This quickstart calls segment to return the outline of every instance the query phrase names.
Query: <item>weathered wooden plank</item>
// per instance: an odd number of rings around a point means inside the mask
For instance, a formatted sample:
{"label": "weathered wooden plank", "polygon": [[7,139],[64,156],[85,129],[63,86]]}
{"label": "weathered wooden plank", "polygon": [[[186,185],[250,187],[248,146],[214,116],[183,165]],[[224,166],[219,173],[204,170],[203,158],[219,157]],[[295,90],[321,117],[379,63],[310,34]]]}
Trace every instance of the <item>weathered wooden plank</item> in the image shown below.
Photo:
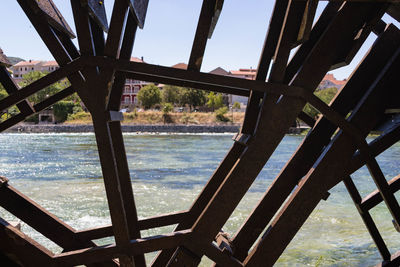
{"label": "weathered wooden plank", "polygon": [[[246,259],[245,263],[249,266],[257,266],[261,261],[268,265],[272,264],[277,260],[279,256],[312,211],[321,199],[324,192],[328,190],[339,182],[345,169],[346,163],[351,157],[357,148],[352,139],[350,139],[344,134],[340,132],[326,149],[304,179],[300,183],[298,187],[281,210],[277,217],[272,223],[270,228],[261,240]],[[394,90],[393,85],[394,73],[400,63],[399,57],[395,57],[397,63],[389,62],[388,67],[382,71],[383,76],[379,77],[379,82],[375,83],[369,90],[363,100],[355,110],[349,119],[361,132],[365,137],[373,127],[378,120],[379,114],[384,112],[384,107],[385,99],[390,97],[390,92]],[[267,259],[264,251],[268,251]],[[324,177],[323,182],[321,184],[321,177]],[[279,239],[279,244],[275,243]],[[372,105],[375,109],[372,111]]]}
{"label": "weathered wooden plank", "polygon": [[[137,28],[137,24],[134,18],[134,15],[130,12],[128,15],[123,39],[119,58],[130,61],[130,59],[133,49]],[[127,77],[120,73],[116,73],[115,76],[113,85],[110,94],[107,109],[111,109],[118,110],[120,109],[122,95],[125,87],[125,82]]]}
{"label": "weathered wooden plank", "polygon": [[[193,227],[193,231],[204,238],[204,242],[211,241],[219,231],[249,187],[251,183],[259,172],[264,164],[259,164],[265,160],[261,160],[254,155],[268,154],[269,148],[264,147],[265,145],[270,146],[274,146],[274,142],[262,142],[263,144],[254,139],[240,156],[240,160],[236,161],[229,173]],[[281,33],[282,36],[277,49],[279,52],[275,53],[275,59],[280,59],[274,62],[276,77],[274,82],[278,82],[280,71],[284,71],[283,65],[286,65],[291,48],[291,44],[295,41],[298,29],[297,25],[304,11],[304,3],[291,4],[286,16],[288,21]],[[261,138],[265,133],[264,123],[268,123],[262,115],[259,120],[256,137]],[[270,110],[264,110],[277,96],[269,97],[263,103],[263,113],[270,113]],[[251,161],[252,168],[243,168]],[[201,251],[194,252],[201,255]],[[260,128],[261,124],[261,133],[259,134]],[[263,152],[257,150],[261,149]]]}
{"label": "weathered wooden plank", "polygon": [[286,69],[284,81],[288,84],[291,80],[299,70],[310,53],[311,51],[323,34],[323,33],[329,25],[335,16],[336,16],[337,12],[341,5],[341,3],[329,2],[321,14],[313,28],[307,41],[300,46],[293,57],[290,61]]}
{"label": "weathered wooden plank", "polygon": [[360,195],[355,185],[350,176],[346,176],[343,181],[354,203],[357,208],[362,219],[367,228],[368,232],[369,232],[383,259],[384,260],[389,260],[391,255],[382,237],[379,232],[379,231],[368,210],[365,209],[361,204],[362,200]]}
{"label": "weathered wooden plank", "polygon": [[381,20],[382,15],[383,16],[389,5],[385,3],[381,8],[374,11],[372,11],[376,14],[372,20],[366,22],[359,31],[355,37],[353,41],[353,45],[347,50],[338,56],[337,61],[331,68],[333,70],[343,66],[345,66],[351,63],[357,53],[376,25],[378,25]]}
{"label": "weathered wooden plank", "polygon": [[311,30],[313,24],[314,18],[318,4],[318,0],[307,0],[307,4],[302,21],[300,27],[297,39],[295,45],[305,42],[309,37]]}
{"label": "weathered wooden plank", "polygon": [[[0,66],[0,83],[1,83],[8,94],[8,95],[12,95],[18,92],[19,91],[19,87],[16,83],[12,78],[10,74],[6,68],[2,66]],[[20,112],[24,114],[30,114],[34,112],[35,112],[30,102],[26,100],[16,104]]]}
{"label": "weathered wooden plank", "polygon": [[212,25],[212,21],[215,15],[216,10],[215,9],[218,0],[204,0],[201,10],[194,39],[187,69],[195,71],[200,71],[207,42],[208,37],[211,30]]}
{"label": "weathered wooden plank", "polygon": [[149,0],[130,0],[130,4],[131,10],[135,16],[139,28],[143,29],[145,21],[147,11]]}
{"label": "weathered wooden plank", "polygon": [[[102,169],[103,176],[111,219],[113,226],[113,230],[117,246],[120,247],[127,246],[130,241],[130,234],[128,225],[123,197],[120,188],[121,188],[115,153],[113,146],[113,142],[104,111],[101,106],[101,103],[98,103],[99,107],[97,111],[92,110],[91,113],[93,118],[93,122],[100,161]],[[120,262],[122,266],[134,266],[133,260],[134,259],[127,255],[121,255]]]}
{"label": "weathered wooden plank", "polygon": [[399,1],[393,1],[393,4],[388,8],[387,12],[388,14],[399,22],[400,22],[400,3],[397,2]]}
{"label": "weathered wooden plank", "polygon": [[192,234],[191,230],[184,230],[169,234],[154,236],[130,241],[130,243],[124,246],[120,247],[113,245],[109,245],[95,248],[78,250],[59,254],[54,256],[55,263],[59,265],[63,264],[69,266],[93,263],[119,257],[124,254],[135,255],[139,255],[163,249],[175,247],[180,245],[190,238]]}
{"label": "weathered wooden plank", "polygon": [[99,0],[81,0],[81,4],[87,7],[88,10],[90,15],[97,24],[106,32],[108,31],[108,23],[105,9],[104,2]]}
{"label": "weathered wooden plank", "polygon": [[27,236],[4,220],[0,218],[0,250],[5,253],[19,264],[26,266],[52,266],[52,260],[53,254],[48,250]]}
{"label": "weathered wooden plank", "polygon": [[[268,92],[275,95],[288,94],[299,98],[299,94],[296,91],[298,87],[274,82],[268,82],[244,79],[207,73],[195,72],[187,72],[189,71],[173,68],[122,60],[114,60],[102,57],[90,57],[84,59],[84,64],[91,66],[98,66],[103,67],[107,66],[111,67],[115,67],[116,71],[123,73],[128,78],[133,78],[140,79],[145,78],[146,81],[159,82],[166,81],[170,84],[176,85],[181,84],[191,85],[195,88],[201,88],[204,90],[212,90],[210,88],[217,91],[223,91],[238,95],[249,95],[249,90],[255,90],[263,93]],[[224,86],[226,90],[222,89]]]}
{"label": "weathered wooden plank", "polygon": [[211,25],[208,35],[208,38],[211,39],[216,26],[219,19],[219,17],[222,11],[224,0],[216,0],[216,2],[214,10],[214,14],[212,18]]}
{"label": "weathered wooden plank", "polygon": [[[108,126],[112,140],[113,147],[116,159],[116,165],[118,173],[118,177],[121,188],[121,194],[123,199],[130,239],[137,239],[141,237],[140,230],[135,202],[132,187],[129,168],[127,160],[120,121],[111,121]],[[119,59],[130,60],[133,48],[137,28],[137,24],[131,12],[128,12],[128,14],[121,46],[119,54]],[[119,110],[125,83],[125,78],[120,75],[116,75],[112,86],[106,107],[107,110]],[[134,258],[135,267],[146,266],[144,255],[136,255]]]}
{"label": "weathered wooden plank", "polygon": [[75,234],[75,230],[71,227],[63,222],[54,215],[52,214],[11,186],[0,186],[0,206],[16,216],[20,219],[67,251],[69,250],[95,246],[92,242],[77,238]]}
{"label": "weathered wooden plank", "polygon": [[[373,158],[371,154],[363,156],[366,156],[366,164],[371,175],[383,199],[393,218],[397,229],[400,227],[400,206],[391,190],[389,185],[386,179],[375,158]],[[362,154],[365,153],[360,149]]]}
{"label": "weathered wooden plank", "polygon": [[[184,220],[188,213],[187,211],[182,211],[184,212],[180,212],[162,215],[157,216],[139,220],[138,222],[138,226],[140,230],[148,230],[148,229],[161,227],[179,223]],[[98,239],[106,237],[113,236],[113,232],[112,225],[104,226],[96,228],[79,231],[75,234],[85,240],[91,240]]]}
{"label": "weathered wooden plank", "polygon": [[[370,210],[371,209],[383,201],[382,195],[380,194],[379,190],[375,190],[365,197],[362,200],[360,204],[361,207],[366,210]],[[388,182],[390,189],[390,191],[392,194],[400,190],[400,174],[392,179]]]}
{"label": "weathered wooden plank", "polygon": [[[324,118],[321,118],[315,128],[311,131],[288,163],[274,181],[268,189],[263,198],[236,235],[233,241],[235,248],[236,246],[235,254],[239,259],[243,259],[247,256],[247,252],[277,211],[281,205],[293,190],[299,180],[304,176],[320,154],[324,146],[329,142],[332,135],[337,128]],[[373,74],[382,68],[392,53],[397,47],[397,43],[393,43],[393,36],[396,36],[396,29],[392,28],[388,33],[381,37],[359,67],[359,71],[353,74],[348,82],[338,95],[332,104],[332,108],[344,115],[350,111],[361,97],[363,93],[363,89],[371,83],[376,75]],[[324,24],[331,20],[339,7],[329,4],[321,16],[317,24]],[[312,49],[309,45],[310,39],[299,50],[292,60],[288,67],[294,66],[300,63],[297,56],[305,58],[306,51]],[[322,30],[315,26],[313,30]],[[308,49],[301,49],[305,45]],[[312,36],[317,35],[313,31]]]}
{"label": "weathered wooden plank", "polygon": [[52,0],[27,0],[28,4],[34,9],[36,13],[42,16],[44,15],[52,26],[57,29],[64,32],[69,35],[70,38],[75,38],[75,36],[72,30]]}
{"label": "weathered wooden plank", "polygon": [[[188,216],[187,220],[183,221],[178,225],[177,230],[187,228],[192,226],[211,199],[214,194],[234,165],[238,156],[242,153],[245,148],[246,147],[236,142],[227,154],[212,176],[209,181],[192,206],[190,210],[190,217]],[[286,11],[288,5],[288,1],[280,1],[275,3],[274,9],[272,15],[271,20],[263,47],[258,66],[256,80],[264,82],[266,78],[270,64],[272,58],[279,39],[281,26],[284,20]],[[258,114],[260,109],[260,100],[264,93],[251,91],[241,132],[245,134],[253,134],[256,126]],[[162,266],[172,255],[173,251],[163,251],[155,258],[153,266]]]}

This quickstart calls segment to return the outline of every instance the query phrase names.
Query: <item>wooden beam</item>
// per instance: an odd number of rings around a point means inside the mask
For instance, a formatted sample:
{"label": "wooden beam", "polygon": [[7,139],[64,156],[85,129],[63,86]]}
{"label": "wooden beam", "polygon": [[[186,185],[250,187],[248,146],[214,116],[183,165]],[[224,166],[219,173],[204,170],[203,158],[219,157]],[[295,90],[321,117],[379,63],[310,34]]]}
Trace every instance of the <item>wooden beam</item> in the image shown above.
{"label": "wooden beam", "polygon": [[[139,220],[138,222],[138,226],[140,230],[148,230],[148,229],[161,227],[179,223],[184,220],[188,213],[187,211],[182,211],[184,212],[179,212],[162,215],[157,216]],[[92,229],[77,231],[76,235],[85,240],[93,240],[111,236],[114,236],[113,232],[112,225],[104,226]]]}
{"label": "wooden beam", "polygon": [[[351,157],[357,148],[352,139],[350,139],[344,134],[340,132],[327,147],[316,163],[301,182],[288,201],[281,210],[278,216],[272,222],[271,227],[246,259],[245,263],[249,266],[254,266],[261,261],[269,265],[275,262],[279,256],[312,211],[321,199],[324,193],[339,182],[345,169],[346,163]],[[380,112],[384,112],[384,107],[385,99],[390,97],[390,93],[394,91],[393,84],[394,74],[400,61],[396,56],[396,63],[389,62],[390,70],[385,67],[381,73],[385,75],[379,77],[378,81],[369,90],[363,100],[355,110],[350,118],[350,122],[360,129],[362,133],[365,137],[374,126]],[[268,251],[268,259],[266,256],[265,251]],[[374,106],[374,111],[371,111],[371,106]],[[323,183],[321,183],[321,177],[324,177]],[[279,240],[279,246],[275,241]],[[372,4],[369,8],[373,8]]]}
{"label": "wooden beam", "polygon": [[215,15],[216,9],[217,0],[203,0],[203,4],[201,10],[200,16],[198,21],[197,28],[194,39],[187,69],[194,71],[200,71],[207,42],[208,37],[212,26],[212,21]]}
{"label": "wooden beam", "polygon": [[[380,190],[376,190],[371,193],[365,197],[364,197],[360,203],[361,207],[366,210],[370,210],[383,201],[382,196],[379,191]],[[400,190],[400,174],[389,181],[388,182],[390,189],[390,190],[392,194]]]}
{"label": "wooden beam", "polygon": [[168,234],[155,236],[130,241],[130,243],[123,246],[110,245],[99,247],[79,250],[58,254],[53,257],[55,264],[71,266],[94,263],[119,257],[126,254],[131,255],[143,255],[143,254],[155,251],[178,246],[182,244],[191,237],[192,233],[189,229]]}
{"label": "wooden beam", "polygon": [[368,210],[361,206],[362,199],[353,181],[350,176],[346,176],[343,181],[355,205],[358,210],[361,217],[368,230],[384,261],[385,260],[389,260],[391,255],[379,231]]}
{"label": "wooden beam", "polygon": [[33,240],[1,218],[0,219],[0,250],[19,264],[25,266],[53,266],[52,261],[53,253],[48,250]]}

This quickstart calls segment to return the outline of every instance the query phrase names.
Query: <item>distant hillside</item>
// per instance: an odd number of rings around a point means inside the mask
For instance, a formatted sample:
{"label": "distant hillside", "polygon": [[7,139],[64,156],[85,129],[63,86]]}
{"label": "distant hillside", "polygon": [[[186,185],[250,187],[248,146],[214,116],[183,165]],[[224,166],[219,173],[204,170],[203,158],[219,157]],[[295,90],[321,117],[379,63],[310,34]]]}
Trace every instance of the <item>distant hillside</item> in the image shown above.
{"label": "distant hillside", "polygon": [[18,62],[25,61],[24,59],[17,57],[8,57],[9,60],[12,65],[14,65],[18,63]]}

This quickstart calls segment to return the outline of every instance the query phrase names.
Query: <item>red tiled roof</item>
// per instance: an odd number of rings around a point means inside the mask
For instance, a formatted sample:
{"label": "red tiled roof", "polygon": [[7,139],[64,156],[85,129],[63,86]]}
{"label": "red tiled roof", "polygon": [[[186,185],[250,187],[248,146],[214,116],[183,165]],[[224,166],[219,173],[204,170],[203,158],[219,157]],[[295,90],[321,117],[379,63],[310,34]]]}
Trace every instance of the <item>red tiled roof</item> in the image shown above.
{"label": "red tiled roof", "polygon": [[36,65],[42,62],[40,61],[31,60],[27,61],[23,61],[19,62],[13,66],[25,66]]}
{"label": "red tiled roof", "polygon": [[345,80],[337,80],[334,76],[333,74],[329,74],[329,73],[324,76],[323,81],[327,80],[337,85],[341,85],[341,86],[345,85],[347,81]]}
{"label": "red tiled roof", "polygon": [[219,75],[227,75],[230,73],[224,69],[220,67],[218,67],[213,70],[208,73]]}
{"label": "red tiled roof", "polygon": [[145,62],[141,59],[137,57],[131,57],[130,60],[130,61],[134,62],[143,63]]}
{"label": "red tiled roof", "polygon": [[172,68],[184,69],[185,71],[187,69],[188,65],[184,63],[180,63],[173,65]]}
{"label": "red tiled roof", "polygon": [[57,62],[55,61],[48,61],[44,63],[43,66],[47,67],[48,66],[59,66]]}

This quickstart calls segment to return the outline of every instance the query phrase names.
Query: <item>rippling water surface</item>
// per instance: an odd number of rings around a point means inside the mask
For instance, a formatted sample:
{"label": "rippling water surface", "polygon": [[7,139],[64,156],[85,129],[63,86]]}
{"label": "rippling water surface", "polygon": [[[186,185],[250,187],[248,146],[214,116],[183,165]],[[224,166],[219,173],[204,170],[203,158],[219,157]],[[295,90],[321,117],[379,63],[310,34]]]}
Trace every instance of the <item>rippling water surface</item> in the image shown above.
{"label": "rippling water surface", "polygon": [[[111,223],[104,190],[95,141],[94,134],[0,134],[0,175],[10,178],[10,184],[40,204],[76,229],[85,229]],[[140,218],[188,209],[206,182],[232,145],[231,134],[214,135],[210,134],[183,135],[125,134],[125,141],[133,188]],[[380,261],[380,257],[342,183],[332,189],[328,201],[322,201],[281,257],[276,266],[372,266]],[[286,136],[247,194],[224,227],[225,231],[232,234],[237,230],[260,198],[265,190],[301,142],[303,136]],[[383,203],[372,210],[372,214],[392,253],[400,249],[400,234],[395,231],[391,221],[391,217]],[[377,158],[386,176],[389,180],[399,173],[400,155],[400,142]],[[366,169],[362,168],[353,175],[355,182],[363,196],[373,191],[375,187]],[[61,252],[59,247],[36,232],[24,223],[22,230],[54,252]],[[143,236],[171,232],[173,226],[141,232]],[[13,221],[12,216],[0,208],[0,216]],[[95,241],[99,244],[106,244],[114,241],[109,238]],[[205,260],[202,265],[207,266],[209,262]],[[155,255],[149,254],[148,261]]]}

